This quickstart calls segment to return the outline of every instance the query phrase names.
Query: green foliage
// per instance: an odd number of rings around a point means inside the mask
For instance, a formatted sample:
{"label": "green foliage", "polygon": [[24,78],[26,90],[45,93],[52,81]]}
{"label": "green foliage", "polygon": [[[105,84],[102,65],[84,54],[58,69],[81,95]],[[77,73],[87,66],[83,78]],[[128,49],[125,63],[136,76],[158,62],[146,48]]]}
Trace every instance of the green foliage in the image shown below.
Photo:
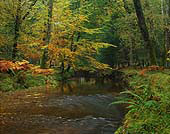
{"label": "green foliage", "polygon": [[126,91],[121,93],[122,94],[128,94],[121,99],[123,100],[114,103],[112,104],[123,103],[127,103],[128,113],[126,114],[124,122],[122,127],[121,127],[117,130],[116,134],[127,134],[125,133],[134,134],[146,134],[150,133],[157,134],[168,134],[170,130],[170,113],[169,109],[170,105],[169,99],[170,95],[168,83],[169,83],[170,78],[168,74],[159,72],[153,73],[152,72],[147,74],[147,77],[142,77],[138,75],[134,75],[130,80],[130,84],[131,90]]}
{"label": "green foliage", "polygon": [[27,74],[26,75],[25,85],[27,85],[27,87],[34,87],[45,86],[45,80],[46,80],[45,76],[41,75],[39,75],[33,76],[33,75],[29,73]]}
{"label": "green foliage", "polygon": [[[55,75],[51,75],[45,76],[47,75],[39,74],[34,75],[32,74],[33,73],[20,71],[16,73],[11,75],[2,73],[0,75],[0,91],[5,91],[3,92],[9,91],[13,91],[17,90],[26,89],[34,87],[44,87],[48,85],[49,87],[56,87],[58,85],[58,81],[61,80],[61,76],[59,75],[53,74]],[[47,83],[48,80],[48,84]]]}
{"label": "green foliage", "polygon": [[13,85],[13,80],[8,76],[10,75],[0,73],[0,91],[9,91],[14,90]]}
{"label": "green foliage", "polygon": [[[149,60],[147,48],[144,47],[144,43],[141,37],[140,31],[137,24],[137,20],[132,0],[122,0],[111,1],[109,0],[60,0],[54,1],[52,22],[51,43],[59,48],[76,49],[77,45],[82,45],[80,41],[85,40],[93,42],[92,45],[97,42],[107,43],[118,46],[114,47],[100,48],[99,53],[95,54],[95,59],[101,63],[108,64],[113,67],[119,66],[132,62],[137,65],[149,65],[148,60]],[[8,0],[4,1],[0,1],[1,14],[0,17],[1,24],[0,25],[0,58],[11,59],[13,48],[12,48],[15,41],[15,24],[17,14],[17,10],[20,10],[19,15],[19,29],[17,43],[18,55],[18,59],[26,59],[34,63],[39,64],[39,61],[43,53],[43,49],[48,48],[45,44],[45,35],[47,31],[48,15],[48,1],[40,0],[36,1],[35,5],[31,6],[35,1],[33,0],[29,1],[25,0],[21,1],[22,8],[18,9],[18,0]],[[167,14],[163,14],[163,6],[160,0],[152,0],[148,1],[144,0],[142,4],[146,20],[147,26],[155,47],[159,64],[163,64],[163,59],[165,60],[167,56],[161,56],[166,54],[165,45],[165,29],[169,29],[168,18]],[[67,40],[63,45],[58,42],[63,40]]]}

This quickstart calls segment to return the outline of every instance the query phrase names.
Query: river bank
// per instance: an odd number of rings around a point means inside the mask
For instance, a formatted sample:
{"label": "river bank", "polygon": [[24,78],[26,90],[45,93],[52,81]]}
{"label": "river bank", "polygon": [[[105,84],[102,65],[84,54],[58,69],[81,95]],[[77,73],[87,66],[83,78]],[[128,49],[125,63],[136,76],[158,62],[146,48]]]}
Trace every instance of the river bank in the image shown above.
{"label": "river bank", "polygon": [[169,102],[170,94],[170,74],[169,69],[167,69],[160,71],[148,71],[144,73],[142,71],[144,70],[126,69],[125,70],[121,70],[126,74],[126,78],[129,84],[129,88],[123,93],[125,96],[120,103],[126,103],[130,106],[126,107],[128,108],[128,112],[125,116],[125,118],[123,122],[123,125],[117,130],[115,134],[165,134],[169,134],[170,132],[170,100]]}

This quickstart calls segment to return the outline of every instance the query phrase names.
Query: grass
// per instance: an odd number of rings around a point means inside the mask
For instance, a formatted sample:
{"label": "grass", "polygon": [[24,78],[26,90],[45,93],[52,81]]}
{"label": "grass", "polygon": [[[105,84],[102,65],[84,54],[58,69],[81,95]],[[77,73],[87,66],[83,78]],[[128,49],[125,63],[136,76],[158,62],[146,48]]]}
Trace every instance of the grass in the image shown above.
{"label": "grass", "polygon": [[125,117],[123,124],[116,132],[115,134],[170,134],[170,74],[170,70],[160,71],[151,71],[146,73],[145,76],[140,76],[138,70],[134,70],[132,69],[130,70],[123,70],[126,74],[128,78],[127,79],[129,82],[129,87],[128,91],[123,92],[122,94],[126,94],[118,103],[127,103],[128,105],[128,112]]}

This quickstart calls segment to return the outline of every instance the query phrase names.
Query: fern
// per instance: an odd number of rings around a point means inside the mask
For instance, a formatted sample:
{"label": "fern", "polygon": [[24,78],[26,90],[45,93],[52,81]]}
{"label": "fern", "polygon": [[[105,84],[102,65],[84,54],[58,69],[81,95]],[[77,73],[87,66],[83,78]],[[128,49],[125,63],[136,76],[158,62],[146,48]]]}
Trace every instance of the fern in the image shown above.
{"label": "fern", "polygon": [[110,104],[109,105],[122,104],[127,104],[134,105],[138,105],[134,102],[129,102],[125,100],[122,100],[113,102]]}
{"label": "fern", "polygon": [[143,98],[136,94],[131,91],[127,90],[128,91],[124,91],[119,94],[129,94],[135,97],[139,100],[141,101],[139,102],[143,102]]}

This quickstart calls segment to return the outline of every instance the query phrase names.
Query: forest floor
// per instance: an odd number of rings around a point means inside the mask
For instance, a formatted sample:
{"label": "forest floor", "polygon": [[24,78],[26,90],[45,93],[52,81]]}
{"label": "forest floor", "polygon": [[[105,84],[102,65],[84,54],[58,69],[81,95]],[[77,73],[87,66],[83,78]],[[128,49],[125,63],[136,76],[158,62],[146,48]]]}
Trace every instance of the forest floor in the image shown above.
{"label": "forest floor", "polygon": [[137,69],[124,69],[120,70],[122,71],[126,74],[126,78],[129,84],[128,90],[121,94],[129,94],[125,97],[123,97],[121,102],[119,103],[128,103],[128,107],[127,107],[129,111],[126,115],[122,126],[117,130],[116,134],[123,134],[127,133],[132,134],[169,134],[170,132],[170,78],[170,71],[169,69],[159,70],[149,70],[145,69],[141,70]]}

